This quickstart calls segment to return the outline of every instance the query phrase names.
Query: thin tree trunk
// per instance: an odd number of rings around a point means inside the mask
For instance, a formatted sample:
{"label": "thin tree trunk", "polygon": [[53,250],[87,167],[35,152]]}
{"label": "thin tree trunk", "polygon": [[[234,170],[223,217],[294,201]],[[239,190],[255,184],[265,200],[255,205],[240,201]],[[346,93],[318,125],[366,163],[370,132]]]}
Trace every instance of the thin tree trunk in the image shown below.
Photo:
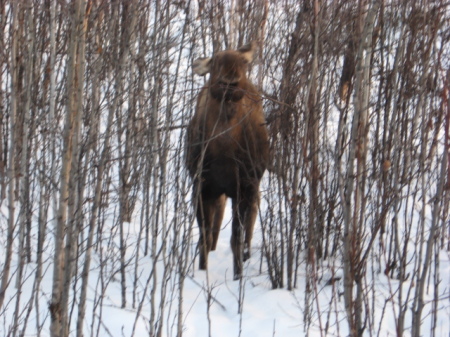
{"label": "thin tree trunk", "polygon": [[[88,226],[88,234],[84,262],[81,274],[81,281],[82,281],[79,298],[77,325],[76,329],[78,337],[83,337],[83,327],[86,310],[87,293],[91,260],[92,249],[94,244],[94,237],[97,227],[99,212],[101,205],[102,188],[104,180],[104,173],[110,150],[109,145],[111,137],[114,111],[110,109],[108,115],[105,137],[103,148],[97,168],[97,176],[94,192],[93,204],[91,210]],[[94,57],[92,76],[91,74],[92,88],[91,100],[92,102],[92,116],[90,122],[90,127],[87,139],[88,147],[86,158],[91,158],[91,154],[97,144],[97,141],[100,123],[100,83],[99,79],[100,73],[100,66],[101,55],[98,49]],[[101,46],[100,33],[101,25],[103,22],[103,12],[99,12],[97,22],[95,26],[95,42],[97,46]]]}
{"label": "thin tree trunk", "polygon": [[20,183],[19,198],[20,202],[19,225],[19,269],[16,281],[16,287],[18,288],[20,284],[22,276],[24,263],[28,254],[25,244],[25,239],[26,223],[29,219],[29,211],[30,207],[29,202],[29,176],[28,172],[29,168],[29,152],[28,148],[29,134],[31,130],[30,121],[31,93],[31,89],[33,86],[33,57],[35,37],[35,32],[33,28],[33,19],[34,15],[32,5],[29,4],[29,8],[25,9],[25,14],[27,21],[26,27],[27,53],[25,69],[25,102],[23,110],[23,130],[21,144],[22,142],[22,149],[20,163]]}
{"label": "thin tree trunk", "polygon": [[67,301],[64,297],[64,270],[71,266],[64,266],[65,259],[64,243],[65,233],[68,225],[67,218],[67,213],[69,198],[69,182],[71,173],[73,156],[73,144],[75,129],[75,121],[81,108],[76,105],[80,102],[76,99],[78,94],[77,87],[84,85],[77,80],[77,55],[79,40],[83,30],[82,14],[85,6],[83,0],[78,0],[73,4],[74,6],[70,36],[68,60],[67,101],[67,107],[64,134],[64,144],[62,162],[62,166],[60,176],[60,189],[59,204],[57,212],[57,220],[55,232],[55,248],[53,278],[52,297],[49,307],[51,318],[51,323],[50,328],[52,337],[60,337],[65,336],[68,328],[65,324],[68,320],[67,314],[68,312]]}
{"label": "thin tree trunk", "polygon": [[86,9],[86,2],[82,0],[79,4],[78,14],[75,19],[76,45],[76,61],[74,69],[73,102],[74,115],[72,136],[71,167],[68,185],[71,196],[68,202],[68,208],[67,212],[68,216],[64,257],[64,268],[63,283],[61,301],[61,306],[66,311],[61,323],[64,335],[68,335],[69,329],[70,318],[68,314],[70,289],[71,282],[76,268],[78,247],[77,242],[78,235],[83,202],[82,198],[83,192],[79,187],[81,179],[80,144],[80,138],[81,120],[83,116],[83,105],[84,97],[83,93],[84,85],[85,61],[85,39],[87,27],[87,19],[92,1]]}
{"label": "thin tree trunk", "polygon": [[[344,300],[349,328],[351,336],[361,336],[364,329],[362,321],[362,276],[363,270],[359,263],[359,255],[361,251],[362,236],[360,227],[364,224],[359,224],[363,191],[361,184],[364,177],[366,149],[368,127],[367,123],[368,119],[369,97],[370,88],[369,77],[371,50],[371,41],[374,24],[379,5],[373,3],[369,9],[364,9],[363,29],[361,35],[356,65],[356,77],[354,95],[354,114],[352,124],[348,161],[346,170],[345,187],[341,188],[341,198],[343,202],[344,226],[344,254],[343,258],[344,268]],[[357,295],[354,299],[354,282],[356,282],[357,290]],[[354,198],[354,204],[352,208],[352,198]],[[357,162],[355,173],[355,158]],[[355,195],[352,194],[356,188]]]}
{"label": "thin tree trunk", "polygon": [[7,243],[5,251],[5,258],[3,266],[1,283],[0,288],[0,310],[2,307],[4,302],[6,290],[9,283],[9,275],[11,264],[15,222],[15,161],[16,135],[15,133],[17,108],[19,99],[17,90],[18,76],[17,62],[18,44],[18,14],[21,3],[13,3],[12,8],[11,45],[11,101],[10,124],[10,137],[8,163],[8,183],[9,187],[8,192],[8,209],[9,213],[7,235]]}
{"label": "thin tree trunk", "polygon": [[[7,151],[6,146],[7,146],[4,142],[5,134],[4,136],[5,119],[5,115],[4,94],[3,89],[0,93],[0,205],[6,197],[6,193],[7,183],[6,179],[7,173],[5,173],[6,166],[7,162]],[[0,41],[2,44],[6,43],[5,39],[6,35],[5,33],[6,29],[6,11],[7,3],[3,1],[0,6],[0,23],[1,35],[2,39]],[[1,66],[3,67],[6,66],[9,61],[7,58],[3,58]],[[0,72],[0,83],[4,83],[4,76],[3,72]]]}
{"label": "thin tree trunk", "polygon": [[25,103],[22,107],[21,112],[17,111],[22,117],[22,130],[21,141],[20,165],[19,188],[19,194],[20,210],[18,216],[18,239],[19,243],[18,256],[18,266],[15,286],[17,290],[16,302],[16,306],[14,314],[13,335],[15,335],[19,327],[20,307],[20,303],[22,295],[23,272],[26,261],[27,253],[25,242],[26,223],[29,218],[29,179],[28,170],[29,166],[28,143],[28,137],[31,130],[30,125],[30,111],[33,65],[33,57],[35,34],[33,27],[33,8],[31,4],[27,4],[23,11],[26,21],[23,28],[24,38],[27,42],[27,50],[25,54],[26,64],[22,65],[24,68],[25,78],[23,79],[25,91]]}

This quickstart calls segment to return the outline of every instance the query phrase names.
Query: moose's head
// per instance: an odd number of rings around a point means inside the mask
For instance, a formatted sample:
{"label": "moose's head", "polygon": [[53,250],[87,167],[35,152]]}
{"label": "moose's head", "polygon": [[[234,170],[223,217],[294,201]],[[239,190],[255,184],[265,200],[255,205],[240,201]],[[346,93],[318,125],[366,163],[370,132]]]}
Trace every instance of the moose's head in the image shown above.
{"label": "moose's head", "polygon": [[196,74],[203,76],[210,72],[209,86],[210,92],[212,97],[217,100],[233,101],[235,102],[241,100],[243,97],[248,85],[247,74],[246,76],[248,64],[253,60],[254,48],[254,43],[250,43],[236,50],[228,50],[219,52],[210,58],[200,58],[194,61],[193,65],[193,69]]}

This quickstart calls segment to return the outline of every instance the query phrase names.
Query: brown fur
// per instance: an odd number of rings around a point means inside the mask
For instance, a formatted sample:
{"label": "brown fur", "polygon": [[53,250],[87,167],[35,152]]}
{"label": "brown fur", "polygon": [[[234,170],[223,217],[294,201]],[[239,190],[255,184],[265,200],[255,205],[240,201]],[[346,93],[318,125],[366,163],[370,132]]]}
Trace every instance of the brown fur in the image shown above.
{"label": "brown fur", "polygon": [[259,184],[269,160],[269,149],[268,138],[260,95],[246,76],[247,64],[252,61],[253,45],[247,45],[236,51],[230,50],[218,53],[210,59],[199,59],[193,63],[194,71],[201,75],[210,72],[210,78],[206,87],[202,89],[198,97],[196,112],[188,127],[187,135],[186,160],[188,171],[194,182],[194,202],[197,207],[197,219],[200,230],[199,248],[200,260],[200,269],[206,269],[209,250],[215,250],[225,207],[227,197],[232,198],[233,212],[231,246],[234,257],[234,279],[239,278],[242,274],[242,265],[244,260],[250,257],[250,246],[259,204]]}

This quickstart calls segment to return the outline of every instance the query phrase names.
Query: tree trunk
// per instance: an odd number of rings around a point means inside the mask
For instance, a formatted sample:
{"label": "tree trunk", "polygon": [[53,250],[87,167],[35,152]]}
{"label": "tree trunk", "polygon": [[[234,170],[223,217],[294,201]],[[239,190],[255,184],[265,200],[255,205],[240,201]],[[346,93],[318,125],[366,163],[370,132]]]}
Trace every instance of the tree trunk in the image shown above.
{"label": "tree trunk", "polygon": [[[343,202],[344,222],[344,255],[343,259],[344,267],[344,300],[349,328],[351,336],[361,336],[365,327],[363,323],[362,286],[364,266],[360,264],[363,237],[362,233],[363,223],[361,223],[363,209],[362,205],[364,194],[364,185],[367,147],[369,99],[370,87],[370,60],[372,56],[372,51],[371,47],[374,24],[379,4],[373,3],[370,8],[364,8],[361,14],[362,29],[356,64],[356,78],[354,92],[354,114],[352,123],[349,154],[345,177],[345,187],[341,185],[341,198]],[[356,297],[354,299],[354,288],[356,282]],[[355,160],[357,165],[355,170]]]}
{"label": "tree trunk", "polygon": [[[73,143],[77,138],[79,124],[77,121],[82,110],[82,97],[83,77],[79,78],[83,61],[77,58],[83,56],[84,47],[82,44],[84,34],[85,26],[84,18],[85,14],[85,1],[79,0],[73,4],[74,8],[72,17],[72,21],[69,44],[67,94],[68,98],[64,131],[64,142],[62,164],[60,179],[60,192],[55,233],[55,248],[53,278],[52,295],[52,299],[49,305],[51,317],[51,337],[58,337],[67,336],[68,332],[68,289],[65,289],[68,285],[70,281],[70,270],[72,261],[69,256],[66,256],[67,250],[64,249],[64,241],[67,230],[71,231],[67,217],[69,198],[69,182],[72,174],[73,150],[79,145]],[[64,263],[70,264],[65,266]]]}
{"label": "tree trunk", "polygon": [[13,243],[15,224],[15,161],[16,135],[15,131],[16,125],[16,118],[18,102],[18,72],[17,65],[18,43],[18,15],[21,3],[16,3],[12,5],[12,14],[13,12],[11,31],[11,57],[10,61],[11,67],[11,101],[10,124],[9,157],[8,155],[8,183],[9,187],[8,192],[8,218],[7,241],[2,277],[0,287],[0,309],[2,308],[5,297],[5,293],[9,282],[9,275],[11,264]]}

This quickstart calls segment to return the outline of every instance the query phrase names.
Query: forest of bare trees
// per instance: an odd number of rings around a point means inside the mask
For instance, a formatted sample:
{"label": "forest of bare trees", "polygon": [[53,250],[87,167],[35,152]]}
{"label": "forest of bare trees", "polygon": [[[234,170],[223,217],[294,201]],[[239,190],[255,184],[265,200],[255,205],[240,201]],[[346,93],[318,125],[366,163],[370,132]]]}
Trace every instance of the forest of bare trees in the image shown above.
{"label": "forest of bare trees", "polygon": [[[142,325],[149,336],[189,336],[187,318],[192,304],[186,300],[186,282],[198,284],[205,297],[204,324],[210,337],[215,318],[211,306],[224,306],[214,297],[216,284],[196,269],[198,232],[191,201],[191,183],[184,165],[185,128],[195,109],[195,100],[205,80],[192,74],[191,63],[197,58],[254,41],[259,48],[248,75],[262,93],[271,145],[271,164],[262,181],[257,237],[253,244],[253,272],[236,282],[239,318],[245,322],[246,287],[254,277],[265,282],[266,292],[282,288],[298,297],[298,327],[306,335],[384,336],[387,328],[396,336],[448,336],[450,329],[450,102],[450,3],[445,0],[339,1],[299,0],[191,0],[174,1],[144,0],[111,1],[95,0],[51,1],[5,0],[0,6],[0,334],[6,336],[138,336]],[[103,312],[112,306],[133,317],[123,331],[112,331]],[[229,236],[223,235],[228,250]]]}

